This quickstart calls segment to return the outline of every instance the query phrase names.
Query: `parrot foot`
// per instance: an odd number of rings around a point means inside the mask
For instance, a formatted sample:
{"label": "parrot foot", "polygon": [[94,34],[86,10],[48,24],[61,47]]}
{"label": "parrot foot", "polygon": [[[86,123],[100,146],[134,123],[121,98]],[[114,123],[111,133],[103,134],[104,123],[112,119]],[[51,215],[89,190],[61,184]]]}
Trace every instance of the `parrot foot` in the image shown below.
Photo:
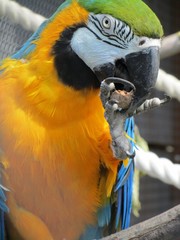
{"label": "parrot foot", "polygon": [[101,84],[100,93],[100,97],[103,105],[105,109],[105,117],[109,125],[112,139],[112,145],[111,145],[114,156],[120,160],[124,160],[128,158],[133,158],[136,154],[133,152],[131,144],[128,138],[127,138],[124,130],[125,122],[128,117],[128,110],[131,105],[133,98],[133,93],[135,89],[134,85],[125,80],[117,78],[106,78]]}
{"label": "parrot foot", "polygon": [[[103,106],[105,110],[105,117],[109,125],[112,139],[112,144],[111,144],[114,156],[119,159],[123,160],[129,158],[133,158],[135,155],[132,149],[130,141],[127,137],[124,131],[125,123],[126,119],[137,114],[142,113],[149,110],[160,106],[170,101],[170,97],[166,96],[165,98],[161,100],[158,98],[154,98],[146,100],[139,107],[135,108],[134,101],[135,99],[134,94],[136,90],[134,85],[130,82],[124,79],[114,77],[110,77],[105,79],[105,80],[101,82],[100,91],[100,96]],[[146,99],[147,96],[143,98]]]}

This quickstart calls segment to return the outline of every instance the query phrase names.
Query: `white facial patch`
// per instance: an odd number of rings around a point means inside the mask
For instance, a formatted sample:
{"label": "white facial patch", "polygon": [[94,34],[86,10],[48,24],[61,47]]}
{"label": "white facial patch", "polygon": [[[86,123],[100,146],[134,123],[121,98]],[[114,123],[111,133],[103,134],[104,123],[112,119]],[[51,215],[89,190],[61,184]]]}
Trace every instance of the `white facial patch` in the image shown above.
{"label": "white facial patch", "polygon": [[94,34],[86,28],[80,28],[75,32],[71,42],[71,46],[74,52],[92,69],[97,66],[100,65],[104,64],[108,62],[114,63],[114,60],[120,57],[122,53],[120,49],[104,42],[100,40],[98,40]]}

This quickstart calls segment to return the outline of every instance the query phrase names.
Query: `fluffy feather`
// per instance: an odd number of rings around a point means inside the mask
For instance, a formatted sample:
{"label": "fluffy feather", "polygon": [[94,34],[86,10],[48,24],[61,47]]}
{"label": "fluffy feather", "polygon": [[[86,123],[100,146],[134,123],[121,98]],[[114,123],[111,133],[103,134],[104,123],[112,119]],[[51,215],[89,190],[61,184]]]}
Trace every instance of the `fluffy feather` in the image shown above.
{"label": "fluffy feather", "polygon": [[[82,235],[87,240],[91,234],[97,233],[96,237],[101,235],[104,227],[111,222],[110,210],[113,199],[113,188],[116,182],[118,167],[121,162],[113,157],[110,145],[111,138],[108,125],[104,117],[104,111],[99,96],[99,90],[92,90],[76,91],[72,88],[64,85],[59,79],[54,67],[53,56],[51,52],[52,46],[59,38],[64,29],[75,24],[87,21],[88,12],[74,0],[71,5],[65,7],[59,14],[55,14],[52,19],[45,23],[40,29],[24,46],[20,51],[11,58],[6,59],[1,66],[0,97],[0,130],[1,134],[0,145],[3,153],[7,160],[8,165],[1,161],[4,167],[3,178],[3,184],[11,190],[7,194],[7,204],[10,210],[8,230],[10,238],[17,240],[12,229],[12,225],[24,239],[32,240],[37,239],[61,239],[65,238],[71,240],[77,239]],[[130,210],[130,199],[131,191],[122,197],[120,201],[127,201],[126,207],[123,213],[123,227],[127,226],[124,222]],[[99,219],[99,227],[97,217],[99,207],[104,209],[106,217],[104,222]],[[105,170],[104,175],[100,175],[101,165]],[[121,219],[119,211],[116,218]],[[131,124],[128,129],[133,132]],[[121,178],[124,180],[125,170]],[[119,201],[118,205],[123,203]]]}

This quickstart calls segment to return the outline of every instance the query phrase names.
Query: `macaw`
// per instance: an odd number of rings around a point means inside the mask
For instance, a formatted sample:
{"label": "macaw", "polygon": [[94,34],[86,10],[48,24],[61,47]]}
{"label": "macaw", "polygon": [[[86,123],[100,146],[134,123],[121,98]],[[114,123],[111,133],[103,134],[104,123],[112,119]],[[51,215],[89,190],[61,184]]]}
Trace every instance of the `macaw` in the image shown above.
{"label": "macaw", "polygon": [[[125,124],[126,138],[130,144],[130,154],[126,151],[119,155],[117,153],[121,143],[121,138],[114,144],[111,134],[112,127],[108,120],[108,112],[106,108],[112,85],[104,83],[106,95],[101,98],[100,89],[103,80],[112,77],[122,78],[133,84],[136,89],[131,107],[131,115],[143,103],[156,80],[159,66],[159,51],[161,38],[163,34],[162,26],[153,11],[144,3],[140,0],[67,0],[61,5],[50,19],[46,20],[18,52],[4,60],[0,67],[0,150],[1,175],[0,184],[0,240],[4,240],[6,231],[7,239],[16,240],[86,240],[97,239],[128,227],[130,223],[133,171],[133,153],[134,149],[133,136],[134,121],[132,117],[127,118]],[[119,138],[118,131],[113,131]],[[114,113],[118,110],[114,108]]]}

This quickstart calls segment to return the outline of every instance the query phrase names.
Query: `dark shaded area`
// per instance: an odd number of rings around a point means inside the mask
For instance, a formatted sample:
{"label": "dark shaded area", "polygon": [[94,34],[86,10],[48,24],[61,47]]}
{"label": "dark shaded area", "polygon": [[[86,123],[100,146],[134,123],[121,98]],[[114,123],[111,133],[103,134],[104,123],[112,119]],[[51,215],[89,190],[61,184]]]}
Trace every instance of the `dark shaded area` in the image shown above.
{"label": "dark shaded area", "polygon": [[[176,163],[180,164],[180,104],[177,100],[173,100],[166,105],[139,116],[136,117],[136,123],[140,130],[141,135],[148,141],[150,150],[158,154],[159,156],[168,158],[172,160]],[[141,178],[140,191],[140,198],[142,206],[139,219],[133,217],[132,223],[137,223],[156,215],[180,203],[180,191],[174,187],[163,183],[158,180],[146,176]],[[149,0],[144,1],[153,9],[160,19],[164,29],[165,36],[176,32],[180,30],[180,18],[179,14],[180,4],[180,0],[165,0],[163,1]],[[178,78],[180,78],[180,53],[178,55],[162,60],[160,66],[161,68],[169,73],[174,75]],[[164,94],[154,90],[153,94],[162,98]]]}

